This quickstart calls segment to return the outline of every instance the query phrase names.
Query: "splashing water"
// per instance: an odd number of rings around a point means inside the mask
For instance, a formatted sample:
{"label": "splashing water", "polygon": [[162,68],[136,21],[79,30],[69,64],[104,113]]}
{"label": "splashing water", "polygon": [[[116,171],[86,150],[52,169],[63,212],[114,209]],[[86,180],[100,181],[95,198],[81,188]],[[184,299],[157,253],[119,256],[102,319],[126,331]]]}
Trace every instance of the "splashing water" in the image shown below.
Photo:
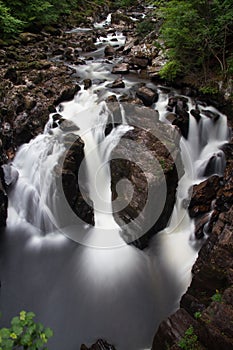
{"label": "splashing water", "polygon": [[[190,241],[193,225],[181,203],[187,198],[189,187],[199,181],[198,172],[203,161],[217,151],[219,146],[227,141],[227,129],[225,117],[221,116],[212,128],[205,145],[198,147],[199,141],[206,137],[205,127],[206,117],[202,117],[203,121],[199,125],[191,118],[188,140],[181,139],[181,149],[186,174],[181,178],[177,192],[177,202],[168,228],[153,238],[148,249],[142,252],[132,246],[126,245],[120,235],[120,230],[112,215],[109,161],[112,149],[129,129],[123,109],[122,113],[123,125],[116,127],[106,138],[104,131],[110,115],[105,103],[97,104],[97,95],[90,90],[80,92],[73,101],[63,104],[62,116],[76,124],[80,128],[73,133],[84,140],[85,163],[89,196],[94,202],[95,227],[91,228],[83,223],[78,223],[68,204],[58,191],[56,178],[59,174],[60,160],[66,151],[64,144],[64,134],[59,127],[51,131],[48,123],[45,134],[39,136],[28,144],[21,146],[12,165],[19,171],[19,178],[9,194],[10,204],[8,226],[1,243],[2,268],[1,308],[5,322],[22,308],[35,311],[40,319],[54,329],[55,335],[50,344],[50,349],[77,349],[83,342],[89,344],[101,337],[114,344],[118,350],[140,350],[151,345],[154,333],[160,322],[177,308],[180,297],[186,289],[191,279],[191,267],[196,259],[197,253]],[[165,97],[163,96],[157,106],[161,115],[165,113]],[[65,236],[71,237],[74,241],[66,239]]]}

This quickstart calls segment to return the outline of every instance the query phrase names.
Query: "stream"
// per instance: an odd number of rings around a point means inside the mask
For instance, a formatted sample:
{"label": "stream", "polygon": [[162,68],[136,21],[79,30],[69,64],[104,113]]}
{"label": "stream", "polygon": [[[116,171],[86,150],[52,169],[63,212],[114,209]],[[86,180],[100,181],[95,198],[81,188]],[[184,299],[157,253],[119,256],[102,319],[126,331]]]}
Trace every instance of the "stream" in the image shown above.
{"label": "stream", "polygon": [[[108,96],[115,94],[117,98],[129,92],[132,87],[140,82],[157,90],[160,99],[151,107],[159,112],[160,121],[169,123],[166,118],[166,108],[170,93],[132,72],[124,77],[125,87],[113,92],[107,85],[118,77],[111,73],[113,65],[121,61],[121,58],[114,58],[110,63],[103,59],[105,45],[124,45],[125,39],[122,33],[117,32],[113,42],[111,33],[105,38],[100,37],[96,44],[96,51],[92,53],[94,60],[86,60],[86,64],[76,68],[80,81],[87,78],[93,81],[92,87],[87,90],[82,89],[72,101],[62,103],[58,110],[64,119],[71,121],[78,127],[74,134],[81,137],[85,144],[84,150],[88,192],[93,204],[95,219],[95,228],[80,222],[61,196],[55,180],[57,164],[64,153],[64,132],[59,128],[51,129],[51,114],[43,134],[20,147],[11,166],[15,183],[11,187],[9,195],[9,209],[7,226],[1,238],[0,251],[1,277],[0,299],[1,325],[6,325],[12,317],[22,310],[35,312],[39,321],[53,329],[54,337],[49,341],[48,348],[52,350],[78,350],[82,343],[90,345],[100,338],[105,339],[119,350],[144,350],[150,348],[157,328],[161,322],[178,308],[180,299],[191,281],[191,270],[203,241],[194,239],[194,224],[182,204],[188,197],[190,187],[204,180],[203,174],[210,157],[217,156],[211,173],[221,175],[224,170],[224,156],[219,149],[227,141],[229,136],[226,117],[212,107],[196,106],[200,111],[201,119],[199,124],[190,113],[188,139],[181,137],[180,146],[185,172],[179,181],[176,202],[168,227],[153,237],[150,241],[148,248],[141,250],[125,243],[120,233],[120,228],[114,219],[112,206],[111,179],[109,165],[113,148],[118,144],[125,133],[132,128],[127,121],[127,114],[122,106],[122,124],[117,126],[105,137],[105,129],[110,115],[105,101]],[[205,110],[210,110],[220,116],[216,122],[205,115]],[[95,25],[96,29],[110,26],[110,14],[104,22]],[[194,105],[192,99],[188,98],[189,113]],[[174,96],[179,95],[179,91],[171,90]],[[72,32],[85,31],[82,27]]]}

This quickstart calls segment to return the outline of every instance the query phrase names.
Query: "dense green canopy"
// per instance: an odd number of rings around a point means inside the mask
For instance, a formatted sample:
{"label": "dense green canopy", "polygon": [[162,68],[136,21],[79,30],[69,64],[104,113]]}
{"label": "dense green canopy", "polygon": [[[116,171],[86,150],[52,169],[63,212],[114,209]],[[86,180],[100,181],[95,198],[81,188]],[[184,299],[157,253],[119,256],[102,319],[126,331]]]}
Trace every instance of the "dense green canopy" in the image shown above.
{"label": "dense green canopy", "polygon": [[94,0],[90,1],[80,0],[79,1],[73,0],[64,0],[60,1],[54,0],[0,0],[0,29],[1,37],[5,38],[13,35],[26,28],[31,28],[35,27],[39,28],[41,26],[54,23],[58,20],[60,16],[70,14],[74,10],[82,10],[85,8],[93,7],[93,3],[98,4],[102,4],[107,2],[103,0]]}
{"label": "dense green canopy", "polygon": [[204,77],[208,76],[211,69],[218,67],[219,73],[225,78],[233,73],[233,56],[232,52],[233,44],[233,13],[232,0],[173,0],[169,1],[154,1],[157,8],[156,12],[163,20],[161,31],[161,35],[168,49],[168,64],[164,69],[164,74],[175,76],[181,72],[186,73],[192,69],[194,72],[201,69]]}

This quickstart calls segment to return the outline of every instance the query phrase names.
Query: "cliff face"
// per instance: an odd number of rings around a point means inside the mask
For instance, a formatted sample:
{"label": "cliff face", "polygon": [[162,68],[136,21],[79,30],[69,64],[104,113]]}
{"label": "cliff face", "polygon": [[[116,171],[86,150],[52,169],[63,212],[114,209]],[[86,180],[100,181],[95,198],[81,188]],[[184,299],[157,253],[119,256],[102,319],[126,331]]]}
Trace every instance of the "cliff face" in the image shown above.
{"label": "cliff face", "polygon": [[[200,251],[199,256],[192,270],[193,274],[192,282],[186,293],[182,298],[179,310],[168,319],[161,324],[155,336],[152,349],[154,350],[181,349],[182,342],[190,345],[186,349],[199,349],[228,350],[232,349],[233,341],[233,260],[233,207],[232,203],[233,183],[233,146],[232,142],[224,147],[227,163],[224,177],[219,181],[217,185],[215,180],[211,179],[203,184],[199,185],[199,192],[197,187],[193,194],[201,199],[206,190],[206,198],[208,198],[208,189],[212,190],[212,186],[215,181],[215,200],[212,215],[209,224],[209,237],[204,244]],[[204,204],[200,202],[201,212]],[[195,198],[192,199],[193,203],[195,203]]]}

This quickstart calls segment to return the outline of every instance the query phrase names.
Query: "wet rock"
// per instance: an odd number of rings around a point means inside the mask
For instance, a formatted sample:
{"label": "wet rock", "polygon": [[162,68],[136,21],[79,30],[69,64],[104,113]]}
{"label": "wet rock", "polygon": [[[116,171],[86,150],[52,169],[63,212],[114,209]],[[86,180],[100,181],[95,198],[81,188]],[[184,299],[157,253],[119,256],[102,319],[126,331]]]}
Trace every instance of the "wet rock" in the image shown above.
{"label": "wet rock", "polygon": [[152,350],[161,350],[170,349],[173,345],[178,343],[183,337],[187,328],[187,323],[190,326],[194,325],[195,322],[193,318],[187,313],[185,309],[179,309],[174,315],[161,323],[153,341]]}
{"label": "wet rock", "polygon": [[24,44],[35,43],[39,40],[41,40],[41,36],[39,35],[27,32],[23,32],[25,33],[21,33],[19,36],[20,41]]}
{"label": "wet rock", "polygon": [[172,124],[177,126],[179,129],[182,135],[183,136],[187,139],[188,138],[189,128],[189,116],[187,112],[185,112],[182,117],[177,117],[172,123]]}
{"label": "wet rock", "polygon": [[65,139],[65,146],[67,150],[65,159],[64,159],[62,171],[62,182],[64,193],[69,204],[71,208],[78,217],[85,223],[92,225],[94,225],[94,219],[93,204],[88,195],[85,184],[85,174],[81,175],[80,172],[80,166],[84,158],[84,143],[81,138],[76,135],[69,133]]}
{"label": "wet rock", "polygon": [[124,14],[119,10],[117,11],[113,13],[112,12],[111,20],[111,24],[119,24],[117,25],[121,24],[123,25],[125,24],[129,26],[130,25],[134,25],[134,21],[129,17]]}
{"label": "wet rock", "polygon": [[224,170],[226,165],[225,160],[224,153],[220,151],[218,153],[213,155],[209,160],[204,170],[203,174],[199,174],[205,177],[210,176],[213,174],[216,174],[223,175]]}
{"label": "wet rock", "polygon": [[2,227],[6,226],[6,223],[8,214],[7,210],[8,206],[8,198],[5,189],[5,183],[3,170],[0,166],[0,227]]}
{"label": "wet rock", "polygon": [[[138,247],[143,248],[148,244],[148,240],[157,232],[166,226],[173,209],[178,178],[178,170],[174,165],[174,161],[171,155],[172,153],[177,162],[181,162],[178,149],[178,138],[174,137],[175,130],[169,125],[162,124],[158,120],[158,113],[150,109],[137,107],[129,104],[126,109],[127,120],[129,125],[133,125],[134,129],[127,132],[112,153],[111,170],[114,216],[118,224],[122,227],[123,233],[123,238],[129,243],[133,241]],[[147,204],[149,190],[149,198],[157,198],[158,206]],[[166,137],[166,143],[172,146],[171,154],[161,141]],[[164,185],[167,189],[167,196],[164,197]],[[119,124],[121,121],[121,115],[119,112]],[[183,171],[182,165],[179,163],[181,172]],[[143,210],[146,205],[147,210]]]}
{"label": "wet rock", "polygon": [[202,215],[211,211],[212,202],[216,199],[216,195],[218,190],[220,186],[221,178],[218,176],[213,176],[197,185],[193,186],[192,197],[189,206],[189,214],[191,218],[198,217],[196,216]]}
{"label": "wet rock", "polygon": [[[195,333],[202,347],[206,349],[223,350],[232,348],[233,338],[232,328],[230,325],[233,319],[232,295],[233,290],[232,286],[233,280],[233,262],[232,258],[233,252],[233,206],[229,210],[219,215],[208,238],[200,250],[198,258],[193,268],[193,278],[190,286],[181,301],[181,308],[165,322],[165,328],[163,321],[154,339],[153,349],[164,349],[166,342],[172,348],[173,344],[177,344],[176,337],[171,338],[170,334],[174,334],[175,330],[180,328],[180,322],[178,318],[183,309],[190,315],[188,319],[182,317],[183,329],[188,329],[193,323]],[[194,318],[195,311],[199,313],[198,320]]]}
{"label": "wet rock", "polygon": [[64,55],[65,51],[65,49],[61,47],[58,47],[60,48],[55,48],[57,49],[53,50],[52,55],[55,56],[60,56]]}
{"label": "wet rock", "polygon": [[209,110],[202,110],[202,114],[203,114],[214,121],[215,122],[217,122],[220,117],[220,116],[219,114]]}
{"label": "wet rock", "polygon": [[83,80],[84,88],[85,90],[89,89],[92,85],[92,80],[90,79],[85,79]]}
{"label": "wet rock", "polygon": [[167,113],[166,113],[165,117],[169,122],[173,123],[176,119],[177,117],[175,113],[169,112]]}
{"label": "wet rock", "polygon": [[197,122],[199,122],[201,118],[200,111],[197,109],[192,109],[190,112],[191,115],[195,118]]}
{"label": "wet rock", "polygon": [[145,86],[141,86],[137,91],[136,94],[139,99],[141,99],[145,106],[150,106],[158,100],[158,93],[155,91]]}
{"label": "wet rock", "polygon": [[54,101],[54,105],[59,105],[60,103],[69,101],[73,100],[74,97],[77,92],[81,90],[80,86],[77,83],[74,87],[66,89],[63,90],[58,98]]}
{"label": "wet rock", "polygon": [[120,63],[116,65],[115,65],[112,70],[112,73],[115,74],[128,74],[129,72],[129,64],[127,63]]}
{"label": "wet rock", "polygon": [[80,350],[115,350],[115,347],[112,345],[111,345],[104,340],[100,339],[95,343],[90,346],[92,347],[87,347],[86,345],[82,344],[80,348]]}
{"label": "wet rock", "polygon": [[81,47],[84,52],[91,52],[96,50],[96,45],[95,47],[94,39],[92,37],[88,37],[90,38],[86,38],[81,44]]}
{"label": "wet rock", "polygon": [[123,78],[119,78],[117,79],[111,84],[109,84],[109,87],[113,89],[124,88],[125,88],[125,84],[123,80],[121,79]]}
{"label": "wet rock", "polygon": [[209,231],[208,226],[210,218],[210,214],[208,213],[205,214],[196,218],[195,221],[195,229],[194,233],[197,240],[204,238],[205,233],[207,233],[208,235]]}
{"label": "wet rock", "polygon": [[128,62],[130,65],[132,69],[143,69],[147,67],[149,63],[149,62],[148,58],[140,57],[134,57],[134,56],[129,58]]}
{"label": "wet rock", "polygon": [[117,99],[116,95],[111,95],[107,97],[106,102],[114,103],[117,102]]}
{"label": "wet rock", "polygon": [[104,53],[106,57],[113,57],[115,54],[115,48],[114,50],[113,46],[109,45],[105,47]]}
{"label": "wet rock", "polygon": [[4,175],[4,187],[8,187],[12,185],[17,181],[19,174],[17,170],[14,166],[9,163],[7,164],[3,164],[2,167]]}
{"label": "wet rock", "polygon": [[136,39],[133,37],[131,37],[127,36],[123,51],[123,55],[124,53],[125,55],[129,53],[133,47],[139,43],[137,37]]}
{"label": "wet rock", "polygon": [[232,304],[228,304],[217,302],[213,303],[206,309],[201,318],[201,324],[202,326],[200,330],[200,336],[204,345],[205,345],[207,349],[219,350],[220,349],[224,350],[228,350],[232,349],[232,345],[233,335],[232,327],[230,325],[233,319],[233,308]]}
{"label": "wet rock", "polygon": [[79,128],[75,123],[70,120],[62,119],[59,120],[60,129],[65,132],[74,132],[79,130]]}

